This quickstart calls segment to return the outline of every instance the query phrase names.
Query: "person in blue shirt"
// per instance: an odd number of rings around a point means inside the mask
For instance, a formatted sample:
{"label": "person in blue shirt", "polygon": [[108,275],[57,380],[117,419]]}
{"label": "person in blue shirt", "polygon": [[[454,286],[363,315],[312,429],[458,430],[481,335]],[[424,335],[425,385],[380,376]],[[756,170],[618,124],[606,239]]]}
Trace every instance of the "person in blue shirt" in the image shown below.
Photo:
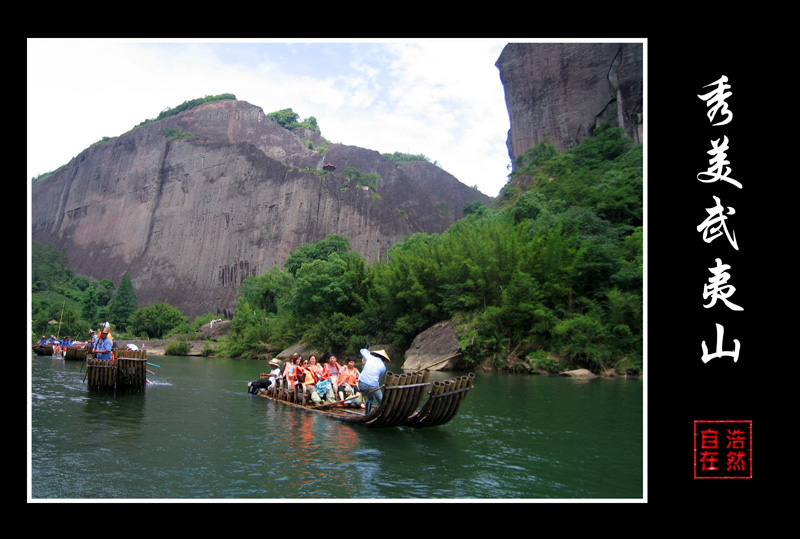
{"label": "person in blue shirt", "polygon": [[87,345],[90,352],[93,349],[97,339],[96,335],[93,329],[89,331],[89,336],[87,340]]}
{"label": "person in blue shirt", "polygon": [[112,345],[111,341],[108,337],[108,329],[104,328],[101,329],[97,340],[92,349],[95,358],[108,360],[112,359],[111,356]]}
{"label": "person in blue shirt", "polygon": [[387,370],[384,361],[391,363],[387,353],[383,350],[369,351],[367,348],[359,350],[365,361],[364,365],[359,376],[358,385],[359,390],[366,400],[366,413],[370,413],[373,404],[382,400],[382,392],[379,388],[381,378]]}

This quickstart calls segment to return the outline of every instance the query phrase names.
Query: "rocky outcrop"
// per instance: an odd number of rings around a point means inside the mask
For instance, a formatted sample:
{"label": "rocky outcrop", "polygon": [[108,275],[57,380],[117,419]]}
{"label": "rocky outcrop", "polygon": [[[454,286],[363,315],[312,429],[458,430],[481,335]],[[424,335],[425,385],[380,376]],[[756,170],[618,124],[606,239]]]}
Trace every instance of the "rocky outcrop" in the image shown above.
{"label": "rocky outcrop", "polygon": [[[64,249],[75,272],[96,279],[108,278],[117,283],[128,272],[141,307],[154,302],[169,302],[191,317],[208,312],[231,312],[243,279],[266,271],[274,265],[281,267],[292,250],[301,244],[316,242],[333,233],[348,237],[354,250],[371,262],[381,259],[393,244],[416,232],[438,233],[463,216],[463,204],[477,200],[488,204],[490,199],[430,163],[399,167],[375,151],[341,144],[330,144],[324,154],[316,150],[323,141],[318,131],[290,132],[266,117],[262,109],[243,101],[221,101],[204,105],[135,129],[109,141],[89,147],[45,181],[32,185],[32,240]],[[348,166],[381,176],[374,190],[355,185],[340,174]],[[167,139],[167,128],[193,135],[189,138]],[[328,162],[337,168],[329,173],[321,169]]]}
{"label": "rocky outcrop", "polygon": [[596,375],[587,369],[576,369],[574,370],[567,371],[560,373],[560,376],[573,378],[586,379],[590,379],[597,378],[597,375]]}
{"label": "rocky outcrop", "polygon": [[605,122],[624,128],[628,136],[638,143],[642,142],[643,84],[643,45],[639,43],[510,43],[504,49],[496,62],[504,88],[510,123],[507,144],[512,162],[528,149],[543,141],[565,150],[574,147],[583,139],[592,135],[594,129]]}
{"label": "rocky outcrop", "polygon": [[457,334],[456,322],[450,321],[438,323],[419,334],[405,353],[405,359],[402,369],[415,371],[424,369],[437,370],[452,370],[458,365],[461,358],[461,352]]}

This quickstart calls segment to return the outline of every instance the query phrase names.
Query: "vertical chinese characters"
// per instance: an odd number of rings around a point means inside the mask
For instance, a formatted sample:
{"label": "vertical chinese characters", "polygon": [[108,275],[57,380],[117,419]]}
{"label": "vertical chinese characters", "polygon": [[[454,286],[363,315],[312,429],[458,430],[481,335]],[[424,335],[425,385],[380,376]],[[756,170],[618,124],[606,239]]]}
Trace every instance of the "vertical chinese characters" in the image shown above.
{"label": "vertical chinese characters", "polygon": [[[697,174],[698,181],[705,183],[723,182],[742,190],[742,184],[731,176],[732,171],[727,154],[730,142],[727,135],[711,141],[711,150],[707,152],[711,157],[708,169]],[[727,220],[736,213],[735,208],[722,205],[720,197],[712,195],[715,205],[705,211],[709,214],[702,223],[695,228],[702,234],[703,241],[709,243],[724,235],[735,250],[739,250],[735,232],[728,228]],[[703,299],[710,301],[703,306],[707,308],[715,307],[718,301],[732,311],[740,311],[744,309],[729,299],[736,289],[728,281],[731,275],[726,271],[731,269],[730,265],[724,264],[720,258],[716,258],[716,266],[708,269],[713,275],[704,286]],[[731,87],[725,75],[703,88],[714,88],[707,93],[697,95],[700,99],[706,102],[708,107],[707,116],[714,127],[729,125],[734,115],[728,105],[727,100],[732,94]],[[734,363],[739,360],[740,342],[734,338],[734,350],[730,351],[723,348],[724,327],[716,323],[717,335],[716,352],[710,353],[704,340],[701,344],[702,354],[701,358],[704,364],[714,358],[725,356],[732,356]]]}

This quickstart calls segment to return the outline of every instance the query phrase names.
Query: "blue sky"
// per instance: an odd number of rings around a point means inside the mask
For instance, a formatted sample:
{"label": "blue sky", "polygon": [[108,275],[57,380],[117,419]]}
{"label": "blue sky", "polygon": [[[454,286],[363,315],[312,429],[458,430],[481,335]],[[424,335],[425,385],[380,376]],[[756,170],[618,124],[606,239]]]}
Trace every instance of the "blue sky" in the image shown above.
{"label": "blue sky", "polygon": [[508,40],[498,39],[363,41],[197,41],[90,39],[32,39],[28,41],[28,178],[57,169],[103,136],[118,136],[146,119],[156,117],[162,110],[205,95],[232,93],[269,113],[290,107],[303,119],[314,115],[326,140],[358,146],[384,153],[396,151],[426,155],[466,185],[476,186],[488,196],[496,196],[507,181],[509,158],[506,145],[509,122],[502,85],[495,63]]}

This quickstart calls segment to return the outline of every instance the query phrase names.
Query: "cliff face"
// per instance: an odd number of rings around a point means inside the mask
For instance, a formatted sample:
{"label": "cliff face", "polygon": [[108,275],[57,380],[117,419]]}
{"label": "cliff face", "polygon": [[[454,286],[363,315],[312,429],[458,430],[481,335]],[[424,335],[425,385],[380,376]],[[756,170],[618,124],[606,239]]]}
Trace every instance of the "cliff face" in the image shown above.
{"label": "cliff face", "polygon": [[[379,260],[393,244],[416,232],[439,233],[462,216],[463,205],[476,199],[488,204],[490,199],[431,164],[397,166],[374,151],[332,143],[324,156],[308,147],[302,136],[320,144],[319,133],[291,133],[266,117],[261,109],[243,101],[225,101],[208,104],[139,128],[110,141],[85,150],[46,181],[32,186],[32,240],[65,249],[75,272],[96,279],[109,278],[118,284],[124,272],[129,272],[141,306],[165,300],[189,316],[232,309],[240,286],[245,277],[265,272],[273,265],[282,266],[289,253],[300,244],[319,241],[329,233],[348,237],[354,250],[371,262]],[[365,173],[379,173],[382,179],[376,190],[364,190],[339,175],[349,165]],[[166,140],[164,128],[177,128],[196,135],[190,139]],[[329,161],[337,167],[333,173],[315,174]]]}
{"label": "cliff face", "polygon": [[643,45],[639,43],[511,43],[505,47],[496,63],[504,87],[510,122],[507,144],[512,161],[528,149],[543,141],[565,150],[574,147],[583,139],[592,135],[594,128],[609,120],[612,125],[624,128],[628,136],[638,143],[642,143],[643,81]]}

